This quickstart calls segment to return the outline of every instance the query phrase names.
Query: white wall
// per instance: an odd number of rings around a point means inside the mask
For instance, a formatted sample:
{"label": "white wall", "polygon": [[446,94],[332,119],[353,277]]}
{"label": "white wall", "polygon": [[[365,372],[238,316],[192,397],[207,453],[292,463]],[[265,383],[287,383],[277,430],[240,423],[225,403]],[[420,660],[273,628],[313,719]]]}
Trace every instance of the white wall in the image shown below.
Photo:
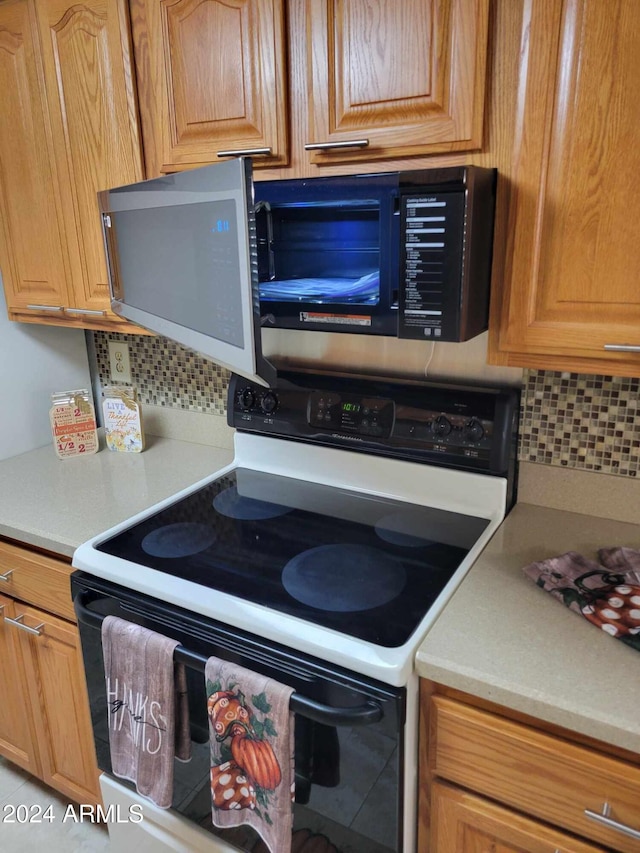
{"label": "white wall", "polygon": [[16,323],[8,321],[0,277],[0,460],[16,455],[52,442],[49,414],[51,406],[50,396],[52,392],[91,387],[85,336],[82,330]]}

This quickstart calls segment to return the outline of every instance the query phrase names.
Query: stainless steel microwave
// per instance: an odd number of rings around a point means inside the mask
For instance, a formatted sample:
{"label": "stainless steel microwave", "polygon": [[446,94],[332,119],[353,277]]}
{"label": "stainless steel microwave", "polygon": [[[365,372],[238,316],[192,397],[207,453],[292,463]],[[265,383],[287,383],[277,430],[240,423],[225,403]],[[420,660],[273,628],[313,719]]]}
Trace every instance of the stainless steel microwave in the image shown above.
{"label": "stainless steel microwave", "polygon": [[253,181],[250,160],[240,158],[99,193],[114,312],[152,331],[168,336],[243,375],[269,385],[275,381],[275,370],[262,354],[260,329],[265,327],[376,335],[431,341],[464,341],[487,329],[496,181],[496,170],[472,166],[272,181]]}

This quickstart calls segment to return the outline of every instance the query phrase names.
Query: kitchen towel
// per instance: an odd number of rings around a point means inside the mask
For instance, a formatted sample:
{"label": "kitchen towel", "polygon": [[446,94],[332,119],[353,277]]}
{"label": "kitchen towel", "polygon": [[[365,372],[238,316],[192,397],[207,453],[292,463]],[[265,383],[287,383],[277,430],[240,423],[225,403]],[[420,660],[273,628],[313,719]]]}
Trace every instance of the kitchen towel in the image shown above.
{"label": "kitchen towel", "polygon": [[626,574],[631,573],[629,580],[636,584],[640,583],[640,551],[622,546],[599,549],[598,554],[600,562],[610,571]]}
{"label": "kitchen towel", "polygon": [[138,793],[149,798],[161,808],[169,808],[172,802],[174,756],[187,761],[191,755],[184,665],[174,665],[173,655],[178,642],[142,627],[113,616],[106,616],[102,624],[102,640],[109,719],[109,737],[112,768],[115,775],[135,783]]}
{"label": "kitchen towel", "polygon": [[212,657],[206,662],[205,673],[210,740],[211,769],[212,821],[215,827],[226,828],[248,824],[261,836],[271,853],[286,853],[291,850],[292,816],[292,801],[294,793],[294,716],[288,708],[293,688],[234,664]]}
{"label": "kitchen towel", "polygon": [[622,547],[599,549],[598,556],[601,564],[590,560],[575,551],[525,566],[523,570],[525,575],[564,604],[607,633],[640,651],[640,552]]}

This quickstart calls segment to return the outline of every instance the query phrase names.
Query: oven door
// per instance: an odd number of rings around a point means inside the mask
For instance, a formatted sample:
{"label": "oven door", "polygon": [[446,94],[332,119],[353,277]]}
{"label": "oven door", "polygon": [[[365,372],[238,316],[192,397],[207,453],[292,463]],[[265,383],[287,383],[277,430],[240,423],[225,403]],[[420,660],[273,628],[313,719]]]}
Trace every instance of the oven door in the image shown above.
{"label": "oven door", "polygon": [[[328,853],[346,850],[359,853],[398,853],[403,849],[402,833],[404,742],[406,688],[392,688],[298,652],[77,571],[72,577],[72,590],[82,644],[98,764],[107,776],[103,789],[105,801],[130,804],[142,802],[130,783],[112,777],[108,733],[108,717],[101,643],[101,621],[109,613],[179,641],[176,657],[187,665],[192,754],[190,763],[175,762],[173,805],[164,820],[179,816],[170,830],[171,837],[182,834],[183,846],[196,830],[210,850],[238,849],[245,851],[260,849],[258,836],[247,826],[232,830],[214,829],[211,822],[208,728],[203,662],[209,655],[229,660],[294,687],[291,706],[295,713],[296,793],[294,811],[294,836],[315,838]],[[145,805],[145,816],[136,829],[152,831]],[[208,845],[202,830],[211,833]],[[156,807],[149,803],[149,817]]]}

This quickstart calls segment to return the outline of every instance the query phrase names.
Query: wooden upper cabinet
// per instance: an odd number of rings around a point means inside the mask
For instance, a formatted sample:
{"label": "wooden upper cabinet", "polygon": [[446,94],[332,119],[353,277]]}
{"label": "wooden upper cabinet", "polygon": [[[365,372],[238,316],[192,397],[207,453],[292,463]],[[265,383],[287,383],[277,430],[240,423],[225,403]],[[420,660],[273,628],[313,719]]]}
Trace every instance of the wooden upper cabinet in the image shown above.
{"label": "wooden upper cabinet", "polygon": [[101,224],[97,201],[97,191],[142,180],[143,174],[129,40],[128,13],[125,0],[83,0],[77,4],[67,0],[34,0],[40,32],[46,88],[49,101],[61,198],[69,248],[73,297],[71,309],[104,311],[109,301],[108,283]]}
{"label": "wooden upper cabinet", "polygon": [[[497,364],[640,376],[640,244],[640,195],[634,190],[633,179],[640,166],[640,132],[638,38],[640,30],[640,4],[635,0],[564,0],[532,0],[526,6],[521,35],[520,109],[516,121],[509,202],[508,238],[504,268],[495,278],[499,287],[493,307],[491,358]],[[638,352],[618,352],[607,347],[631,344]]]}
{"label": "wooden upper cabinet", "polygon": [[54,186],[51,146],[42,81],[37,34],[29,0],[14,0],[0,4],[0,263],[9,312],[33,303],[56,307],[67,304],[65,265],[62,234],[59,225],[57,193],[47,190]]}
{"label": "wooden upper cabinet", "polygon": [[123,331],[142,331],[111,313],[103,239],[97,200],[99,190],[144,179],[132,67],[127,0],[6,0],[0,3],[0,253],[0,264],[9,316],[11,320]]}
{"label": "wooden upper cabinet", "polygon": [[489,0],[325,0],[305,0],[307,13],[308,135],[307,147],[313,163],[327,163],[480,149],[482,140],[489,11]]}
{"label": "wooden upper cabinet", "polygon": [[131,0],[131,10],[141,119],[142,123],[147,175],[152,176],[189,166],[216,162],[221,152],[256,153],[255,165],[285,165],[288,161],[287,93],[285,71],[285,22],[283,0]]}

